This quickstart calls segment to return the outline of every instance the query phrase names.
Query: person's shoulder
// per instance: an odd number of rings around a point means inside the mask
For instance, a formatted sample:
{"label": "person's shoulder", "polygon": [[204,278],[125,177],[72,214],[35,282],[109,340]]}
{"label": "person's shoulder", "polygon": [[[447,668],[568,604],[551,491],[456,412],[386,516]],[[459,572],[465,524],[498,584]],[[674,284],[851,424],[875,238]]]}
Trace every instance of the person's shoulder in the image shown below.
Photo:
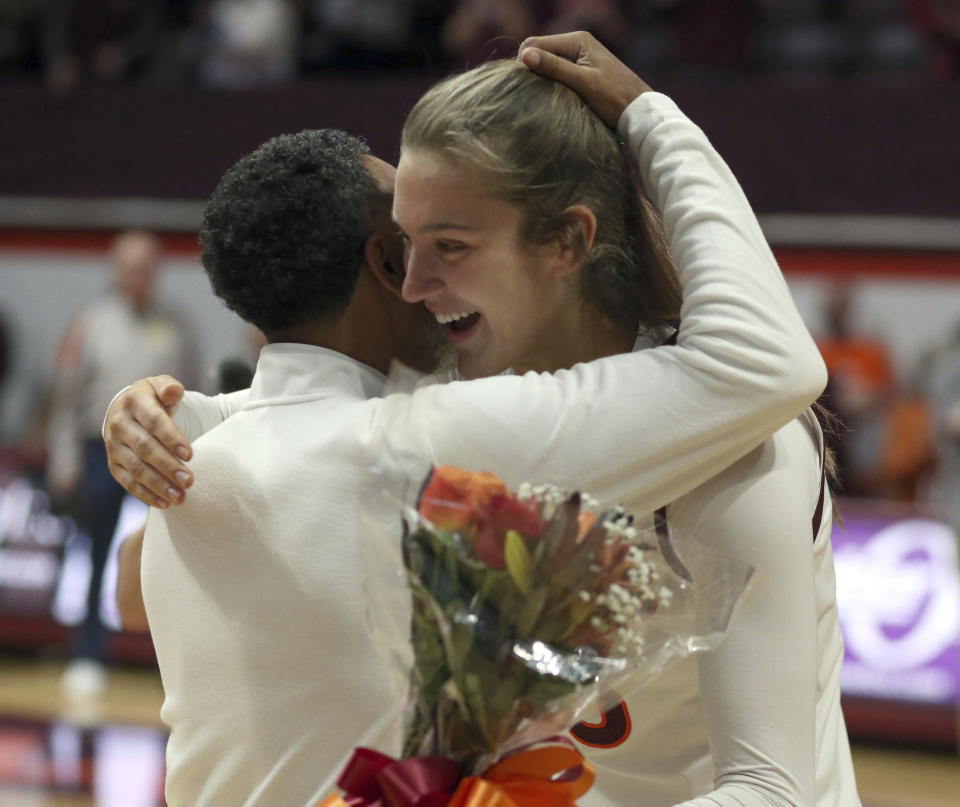
{"label": "person's shoulder", "polygon": [[259,488],[262,473],[260,453],[251,444],[251,429],[243,425],[241,416],[234,416],[200,436],[192,443],[193,455],[189,465],[196,480],[189,490],[184,504],[163,511],[163,515],[177,523],[204,523],[224,518],[223,513],[236,509],[239,502],[251,507],[263,495]]}

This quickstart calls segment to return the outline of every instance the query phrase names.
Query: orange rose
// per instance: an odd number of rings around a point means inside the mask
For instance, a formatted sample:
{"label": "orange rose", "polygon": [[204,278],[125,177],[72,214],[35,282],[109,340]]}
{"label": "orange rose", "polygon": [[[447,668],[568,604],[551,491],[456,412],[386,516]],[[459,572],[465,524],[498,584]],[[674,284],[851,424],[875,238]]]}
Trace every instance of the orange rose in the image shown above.
{"label": "orange rose", "polygon": [[420,498],[419,513],[439,529],[463,529],[475,520],[478,510],[486,506],[494,496],[508,496],[506,485],[494,474],[489,472],[474,473],[452,466],[434,467]]}

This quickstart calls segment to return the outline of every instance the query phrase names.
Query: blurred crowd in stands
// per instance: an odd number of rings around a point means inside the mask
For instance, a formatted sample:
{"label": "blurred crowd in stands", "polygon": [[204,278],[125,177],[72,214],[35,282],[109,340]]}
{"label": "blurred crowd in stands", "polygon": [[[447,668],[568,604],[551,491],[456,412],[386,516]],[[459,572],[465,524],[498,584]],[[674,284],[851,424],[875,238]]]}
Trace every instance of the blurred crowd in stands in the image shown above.
{"label": "blurred crowd in stands", "polygon": [[939,344],[931,344],[907,373],[895,374],[888,345],[881,337],[851,328],[851,309],[856,303],[855,287],[841,282],[830,289],[825,303],[825,329],[816,338],[830,375],[823,402],[839,419],[830,441],[837,457],[840,495],[929,505],[952,524],[960,537],[960,320]]}
{"label": "blurred crowd in stands", "polygon": [[956,0],[0,0],[0,79],[42,80],[54,91],[67,91],[83,83],[145,82],[159,86],[199,85],[224,88],[276,85],[320,69],[463,68],[494,56],[512,54],[527,35],[589,29],[637,70],[654,75],[689,73],[706,79],[734,74],[825,77],[955,78],[960,72],[960,2]]}

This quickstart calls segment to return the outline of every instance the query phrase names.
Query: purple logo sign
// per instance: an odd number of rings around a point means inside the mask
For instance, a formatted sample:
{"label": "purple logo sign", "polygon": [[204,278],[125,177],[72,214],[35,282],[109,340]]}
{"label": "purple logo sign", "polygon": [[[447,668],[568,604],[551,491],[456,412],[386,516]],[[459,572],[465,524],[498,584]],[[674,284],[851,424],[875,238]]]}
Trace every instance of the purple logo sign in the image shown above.
{"label": "purple logo sign", "polygon": [[920,519],[896,520],[845,514],[846,528],[836,528],[833,533],[839,614],[846,645],[841,687],[846,694],[911,701],[954,703],[960,702],[960,575],[957,562],[957,540],[951,529],[943,523]]}

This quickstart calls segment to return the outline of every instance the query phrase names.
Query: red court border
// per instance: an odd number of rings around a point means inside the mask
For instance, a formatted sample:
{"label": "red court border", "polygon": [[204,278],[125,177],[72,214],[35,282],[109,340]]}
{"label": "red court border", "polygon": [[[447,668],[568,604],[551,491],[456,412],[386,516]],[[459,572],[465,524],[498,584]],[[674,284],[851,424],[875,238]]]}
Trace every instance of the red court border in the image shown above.
{"label": "red court border", "polygon": [[[774,252],[785,274],[793,276],[864,277],[880,277],[896,279],[960,280],[960,251],[935,251],[869,248],[774,247]],[[108,249],[116,231],[30,230],[0,230],[0,250],[101,253]],[[199,256],[200,248],[195,233],[160,233],[159,237],[168,252],[175,255]]]}

